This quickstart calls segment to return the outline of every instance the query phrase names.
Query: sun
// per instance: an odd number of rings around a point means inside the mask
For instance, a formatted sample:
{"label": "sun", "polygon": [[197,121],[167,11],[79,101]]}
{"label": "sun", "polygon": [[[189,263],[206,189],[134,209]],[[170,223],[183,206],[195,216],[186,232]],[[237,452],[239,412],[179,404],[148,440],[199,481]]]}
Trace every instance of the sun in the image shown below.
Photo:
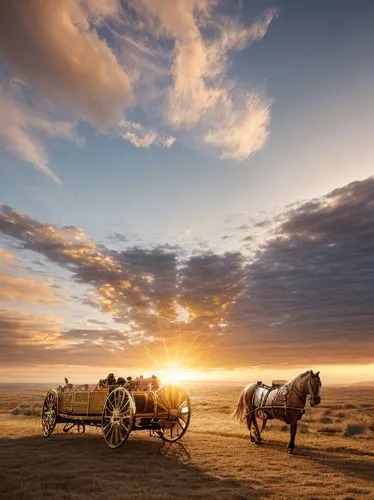
{"label": "sun", "polygon": [[160,372],[160,378],[163,384],[177,384],[185,381],[188,379],[188,375],[186,371],[182,368],[176,365],[173,365],[166,368]]}

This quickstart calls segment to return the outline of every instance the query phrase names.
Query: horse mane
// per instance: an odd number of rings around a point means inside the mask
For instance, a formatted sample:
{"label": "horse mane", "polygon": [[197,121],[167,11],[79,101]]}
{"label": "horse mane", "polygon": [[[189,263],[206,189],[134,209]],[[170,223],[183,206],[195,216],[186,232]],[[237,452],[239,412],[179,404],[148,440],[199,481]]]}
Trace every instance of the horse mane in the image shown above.
{"label": "horse mane", "polygon": [[307,370],[307,371],[300,374],[293,379],[288,382],[289,383],[294,383],[299,382],[302,378],[306,376],[306,375],[311,373],[311,370]]}

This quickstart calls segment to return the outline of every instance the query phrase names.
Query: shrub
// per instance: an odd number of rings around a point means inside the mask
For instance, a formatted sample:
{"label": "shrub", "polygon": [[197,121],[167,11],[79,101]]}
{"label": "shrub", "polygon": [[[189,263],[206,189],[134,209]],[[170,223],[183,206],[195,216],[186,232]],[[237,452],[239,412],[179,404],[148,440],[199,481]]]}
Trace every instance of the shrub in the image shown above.
{"label": "shrub", "polygon": [[18,406],[14,408],[13,408],[11,412],[11,415],[19,415],[21,411],[19,407]]}

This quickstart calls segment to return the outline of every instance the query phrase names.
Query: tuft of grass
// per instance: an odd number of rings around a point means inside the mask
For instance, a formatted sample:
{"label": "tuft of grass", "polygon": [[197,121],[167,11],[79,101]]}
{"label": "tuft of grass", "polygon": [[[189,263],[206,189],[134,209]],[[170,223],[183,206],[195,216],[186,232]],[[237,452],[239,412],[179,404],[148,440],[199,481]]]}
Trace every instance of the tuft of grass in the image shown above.
{"label": "tuft of grass", "polygon": [[309,429],[308,425],[304,423],[300,423],[299,425],[298,423],[298,429],[301,434],[308,434],[310,432]]}
{"label": "tuft of grass", "polygon": [[321,426],[317,428],[317,432],[320,433],[333,434],[337,434],[341,432],[341,428],[332,426],[325,425],[327,426]]}
{"label": "tuft of grass", "polygon": [[33,406],[29,406],[22,404],[20,404],[11,410],[10,413],[11,415],[16,416],[20,415],[25,416],[39,416],[41,411],[39,406],[35,405]]}
{"label": "tuft of grass", "polygon": [[367,429],[367,425],[364,423],[348,423],[345,430],[344,435],[347,436],[355,436],[364,434]]}
{"label": "tuft of grass", "polygon": [[323,412],[323,416],[326,417],[331,415],[332,413],[332,409],[330,408],[326,408]]}
{"label": "tuft of grass", "polygon": [[325,424],[331,424],[333,421],[330,417],[324,416],[323,415],[320,419],[320,423]]}

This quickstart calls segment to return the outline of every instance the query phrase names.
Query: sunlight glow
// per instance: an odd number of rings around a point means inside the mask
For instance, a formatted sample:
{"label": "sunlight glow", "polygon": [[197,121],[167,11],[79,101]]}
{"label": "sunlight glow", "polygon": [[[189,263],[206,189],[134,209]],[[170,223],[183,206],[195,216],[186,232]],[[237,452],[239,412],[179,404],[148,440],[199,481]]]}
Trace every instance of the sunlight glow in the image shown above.
{"label": "sunlight glow", "polygon": [[188,378],[188,374],[180,367],[176,365],[172,366],[170,366],[166,368],[161,372],[160,373],[160,378],[163,384],[177,384],[187,380]]}

